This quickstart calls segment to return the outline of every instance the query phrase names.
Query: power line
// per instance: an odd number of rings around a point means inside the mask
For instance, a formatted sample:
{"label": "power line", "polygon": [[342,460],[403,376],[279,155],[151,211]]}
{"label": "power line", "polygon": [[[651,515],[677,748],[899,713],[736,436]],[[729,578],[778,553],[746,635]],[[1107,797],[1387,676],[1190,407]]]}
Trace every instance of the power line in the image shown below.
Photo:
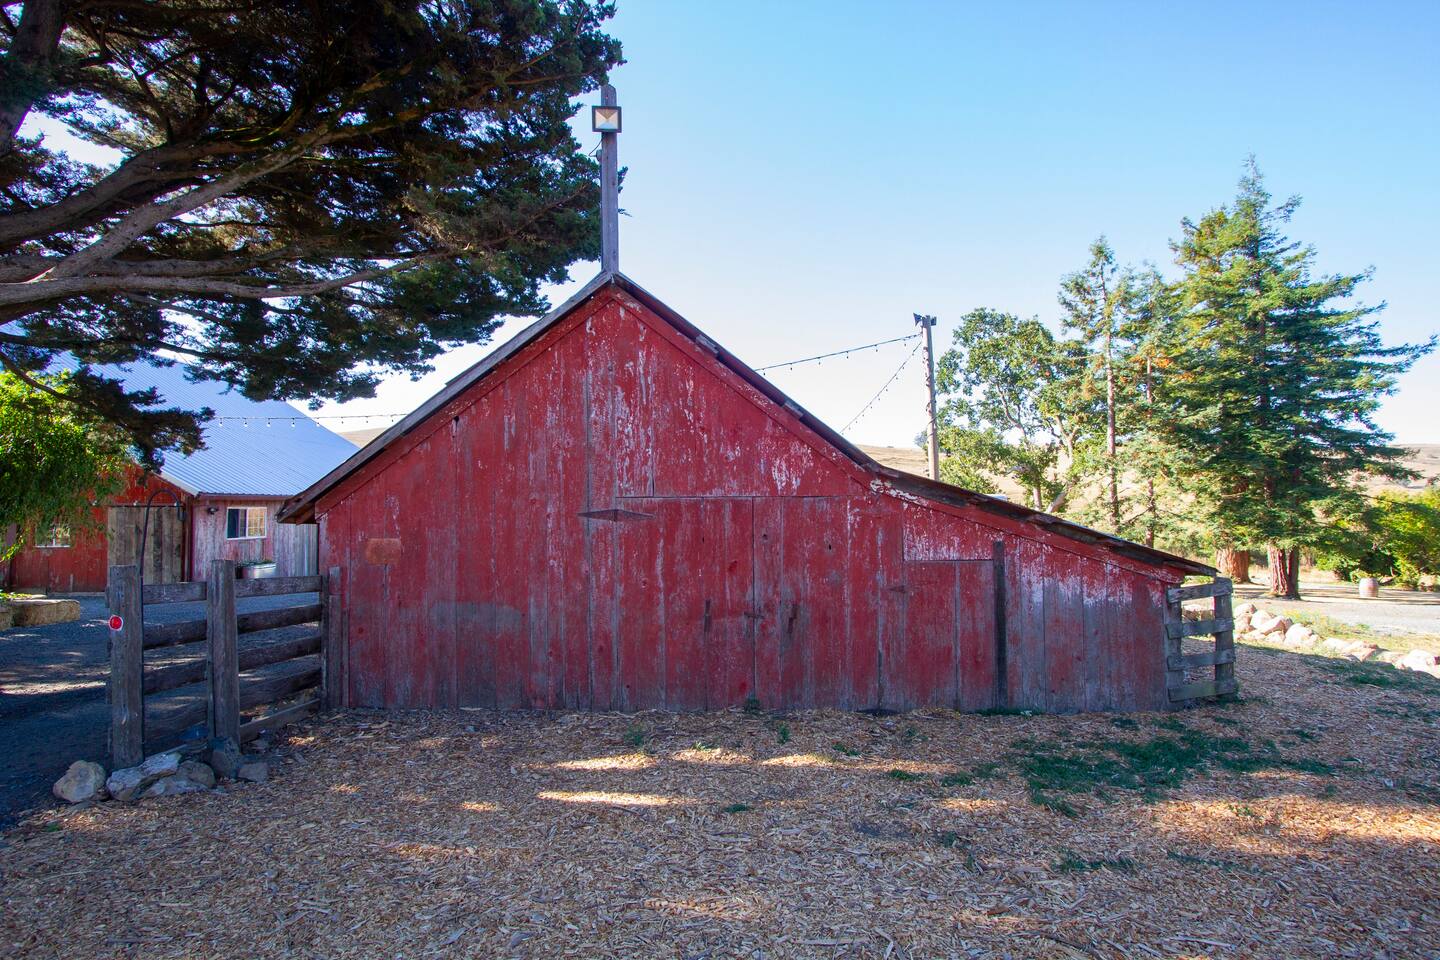
{"label": "power line", "polygon": [[871,399],[842,429],[842,434],[849,430],[853,425],[861,419],[890,387],[915,355],[923,344],[918,342],[915,347],[881,388]]}
{"label": "power line", "polygon": [[875,348],[894,343],[906,341],[917,338],[921,334],[912,334],[907,336],[895,338],[815,356],[755,368],[757,373],[775,369],[792,367],[796,365],[823,360],[828,358],[842,356],[861,351]]}

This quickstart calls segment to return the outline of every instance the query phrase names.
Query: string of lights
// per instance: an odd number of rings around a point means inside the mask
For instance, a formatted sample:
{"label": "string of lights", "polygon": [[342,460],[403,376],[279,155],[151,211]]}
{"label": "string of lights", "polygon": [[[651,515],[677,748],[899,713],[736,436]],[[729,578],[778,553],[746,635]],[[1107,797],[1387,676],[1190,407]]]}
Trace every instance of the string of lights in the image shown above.
{"label": "string of lights", "polygon": [[755,368],[757,372],[762,373],[766,371],[782,368],[788,368],[801,364],[821,361],[829,358],[846,356],[853,353],[877,348],[890,344],[912,340],[918,338],[921,334],[912,334],[903,337],[899,337],[810,357]]}
{"label": "string of lights", "polygon": [[922,344],[917,343],[895,371],[875,395],[867,403],[842,429],[841,434],[846,432],[863,417],[890,388],[919,350]]}
{"label": "string of lights", "polygon": [[223,426],[225,421],[241,423],[247,428],[252,423],[264,422],[268,427],[278,423],[288,423],[293,427],[299,422],[329,420],[340,421],[342,425],[347,421],[363,421],[368,424],[372,419],[393,421],[402,418],[407,414],[389,413],[391,414],[358,414],[302,416],[266,416],[262,415],[244,416],[219,416],[212,418],[211,423],[217,426]]}

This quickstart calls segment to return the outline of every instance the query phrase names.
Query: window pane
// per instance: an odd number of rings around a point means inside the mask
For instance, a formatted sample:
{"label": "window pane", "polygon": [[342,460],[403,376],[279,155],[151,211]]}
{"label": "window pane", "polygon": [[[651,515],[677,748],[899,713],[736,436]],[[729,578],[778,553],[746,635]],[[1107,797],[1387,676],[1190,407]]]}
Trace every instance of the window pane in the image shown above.
{"label": "window pane", "polygon": [[235,539],[241,537],[241,519],[243,511],[239,508],[230,508],[227,510],[226,531],[226,535],[227,539]]}
{"label": "window pane", "polygon": [[247,525],[247,536],[261,538],[265,537],[266,527],[266,512],[264,508],[250,508],[248,512]]}

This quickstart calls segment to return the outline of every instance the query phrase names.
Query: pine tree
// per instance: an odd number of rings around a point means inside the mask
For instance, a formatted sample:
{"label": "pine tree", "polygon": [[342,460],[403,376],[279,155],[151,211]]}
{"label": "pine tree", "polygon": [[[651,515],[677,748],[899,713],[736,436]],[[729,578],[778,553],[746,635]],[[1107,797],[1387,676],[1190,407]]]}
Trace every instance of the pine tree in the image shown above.
{"label": "pine tree", "polygon": [[1184,273],[1178,288],[1182,309],[1166,347],[1176,368],[1166,379],[1164,427],[1171,451],[1228,543],[1266,543],[1273,596],[1298,597],[1298,546],[1315,540],[1322,516],[1356,497],[1355,478],[1362,471],[1403,478],[1408,472],[1397,462],[1401,453],[1372,419],[1382,397],[1394,391],[1397,376],[1435,344],[1384,346],[1374,316],[1381,308],[1350,301],[1369,272],[1317,277],[1312,271],[1316,251],[1284,236],[1299,199],[1273,204],[1252,159],[1232,205],[1211,212],[1197,222],[1185,221],[1174,253]]}

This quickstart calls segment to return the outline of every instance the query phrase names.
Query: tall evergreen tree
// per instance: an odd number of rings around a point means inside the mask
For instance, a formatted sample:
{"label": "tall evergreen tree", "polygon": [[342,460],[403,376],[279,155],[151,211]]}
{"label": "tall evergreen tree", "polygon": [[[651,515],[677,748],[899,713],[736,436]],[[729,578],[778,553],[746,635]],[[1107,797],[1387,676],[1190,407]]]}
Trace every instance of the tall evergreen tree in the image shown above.
{"label": "tall evergreen tree", "polygon": [[1350,299],[1369,273],[1314,276],[1315,249],[1289,239],[1284,232],[1300,199],[1274,204],[1252,159],[1241,181],[1235,202],[1182,225],[1183,235],[1173,248],[1184,275],[1178,286],[1181,312],[1169,338],[1168,352],[1176,370],[1167,378],[1164,423],[1171,449],[1218,525],[1239,543],[1266,543],[1273,596],[1298,597],[1297,547],[1315,539],[1322,516],[1358,495],[1354,478],[1362,471],[1397,477],[1408,475],[1391,440],[1372,420],[1383,396],[1394,391],[1397,376],[1435,344],[1384,346],[1374,316],[1381,306],[1366,306]]}

